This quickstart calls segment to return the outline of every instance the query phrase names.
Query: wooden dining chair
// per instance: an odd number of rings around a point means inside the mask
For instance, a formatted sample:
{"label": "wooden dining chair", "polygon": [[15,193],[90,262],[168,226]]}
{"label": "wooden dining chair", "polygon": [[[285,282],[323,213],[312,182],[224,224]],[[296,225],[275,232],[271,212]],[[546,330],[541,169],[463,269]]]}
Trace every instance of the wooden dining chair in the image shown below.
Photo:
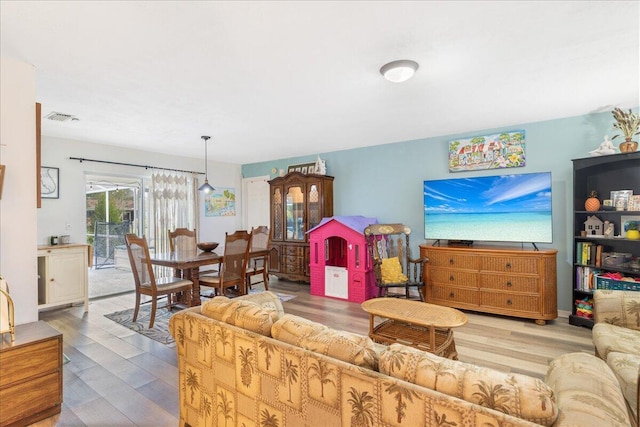
{"label": "wooden dining chair", "polygon": [[252,235],[245,230],[240,230],[230,234],[226,233],[223,260],[221,265],[219,274],[215,275],[204,274],[199,276],[199,281],[201,286],[213,287],[216,295],[225,295],[226,289],[235,287],[241,295],[246,293],[245,276],[251,244]]}
{"label": "wooden dining chair", "polygon": [[[249,259],[246,271],[246,281],[247,291],[251,289],[253,285],[264,283],[265,290],[268,290],[268,265],[269,253],[267,251],[270,246],[270,234],[268,226],[259,226],[251,229],[252,238]],[[253,283],[252,283],[250,278],[257,275],[261,275],[262,279]],[[263,253],[258,256],[252,256],[251,253],[255,251],[263,251]]]}
{"label": "wooden dining chair", "polygon": [[174,231],[168,230],[168,235],[170,250],[172,252],[176,251],[180,252],[185,251],[195,251],[197,248],[197,237],[196,230],[191,230],[187,228],[176,228]]}
{"label": "wooden dining chair", "polygon": [[[196,251],[198,250],[197,246],[198,242],[196,229],[192,230],[185,228],[176,228],[174,231],[168,230],[168,237],[171,252],[185,252]],[[210,268],[205,270],[200,270],[200,274],[217,274],[218,270],[214,268]]]}
{"label": "wooden dining chair", "polygon": [[193,284],[191,280],[173,277],[156,278],[150,260],[151,259],[147,242],[145,237],[139,237],[134,234],[125,234],[125,241],[130,262],[134,277],[136,294],[136,301],[133,318],[134,323],[136,321],[141,303],[141,295],[146,295],[151,297],[150,303],[152,304],[150,316],[149,328],[153,327],[159,297],[167,296],[167,308],[171,308],[174,305],[177,298],[173,299],[172,294],[183,292],[188,301],[191,299],[191,295]]}

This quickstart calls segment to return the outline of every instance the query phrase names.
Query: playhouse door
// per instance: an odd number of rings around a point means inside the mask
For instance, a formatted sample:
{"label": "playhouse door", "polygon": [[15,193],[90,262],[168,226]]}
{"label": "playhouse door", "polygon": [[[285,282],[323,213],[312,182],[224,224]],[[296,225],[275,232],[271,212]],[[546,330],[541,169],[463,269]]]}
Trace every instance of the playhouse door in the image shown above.
{"label": "playhouse door", "polygon": [[344,299],[348,299],[348,271],[345,267],[325,266],[325,295],[327,296]]}

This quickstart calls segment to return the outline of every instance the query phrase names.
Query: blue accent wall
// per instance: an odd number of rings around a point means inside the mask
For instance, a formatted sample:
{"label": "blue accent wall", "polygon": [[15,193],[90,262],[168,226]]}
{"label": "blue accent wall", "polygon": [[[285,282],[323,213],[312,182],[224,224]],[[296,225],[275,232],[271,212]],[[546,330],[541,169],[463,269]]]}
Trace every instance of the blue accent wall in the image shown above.
{"label": "blue accent wall", "polygon": [[[412,255],[418,257],[418,244],[424,244],[423,201],[423,181],[428,179],[461,178],[467,176],[477,176],[548,171],[552,172],[553,243],[548,245],[538,244],[539,248],[553,248],[558,250],[558,309],[570,311],[572,306],[572,174],[572,159],[589,157],[589,151],[596,149],[607,134],[610,138],[615,134],[611,112],[605,112],[497,128],[476,130],[460,134],[455,134],[339,151],[316,153],[326,162],[327,174],[335,177],[334,186],[334,215],[359,215],[377,218],[380,223],[391,222],[401,222],[411,226]],[[455,139],[484,135],[515,130],[524,130],[526,139],[526,167],[450,173],[448,169],[448,142]],[[314,162],[316,154],[309,156],[292,158],[242,165],[243,178],[268,175],[275,178],[279,173],[272,174],[272,169],[287,171],[287,165]],[[624,139],[619,136],[614,142],[615,146]]]}

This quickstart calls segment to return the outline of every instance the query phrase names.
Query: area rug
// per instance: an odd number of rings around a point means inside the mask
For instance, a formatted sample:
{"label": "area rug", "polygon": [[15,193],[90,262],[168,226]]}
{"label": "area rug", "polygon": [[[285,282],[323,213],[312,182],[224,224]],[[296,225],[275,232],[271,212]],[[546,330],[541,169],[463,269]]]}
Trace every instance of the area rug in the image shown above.
{"label": "area rug", "polygon": [[153,328],[148,329],[151,305],[144,305],[140,308],[136,322],[132,322],[134,310],[133,308],[115,312],[109,314],[105,314],[106,317],[134,331],[154,340],[169,346],[174,346],[175,342],[168,330],[168,323],[171,316],[179,310],[174,308],[172,312],[165,308],[157,309]]}
{"label": "area rug", "polygon": [[[140,308],[136,322],[133,322],[133,308],[115,312],[109,314],[105,314],[106,317],[136,332],[149,338],[171,347],[175,346],[175,342],[168,329],[168,323],[171,316],[180,310],[175,308],[171,311],[165,308],[157,309],[153,328],[149,329],[148,327],[150,316],[150,305],[143,305]],[[274,292],[282,302],[295,298],[295,295],[285,294]],[[251,290],[250,293],[264,292],[260,290]]]}

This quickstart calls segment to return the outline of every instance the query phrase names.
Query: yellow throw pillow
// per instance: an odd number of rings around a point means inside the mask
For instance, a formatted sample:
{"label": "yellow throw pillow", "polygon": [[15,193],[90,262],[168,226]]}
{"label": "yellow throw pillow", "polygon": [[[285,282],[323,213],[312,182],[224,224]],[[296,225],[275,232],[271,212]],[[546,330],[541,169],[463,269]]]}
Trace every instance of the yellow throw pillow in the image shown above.
{"label": "yellow throw pillow", "polygon": [[401,265],[397,256],[392,258],[388,258],[382,259],[381,270],[382,276],[382,280],[383,284],[402,283],[408,281],[407,276],[403,274]]}

